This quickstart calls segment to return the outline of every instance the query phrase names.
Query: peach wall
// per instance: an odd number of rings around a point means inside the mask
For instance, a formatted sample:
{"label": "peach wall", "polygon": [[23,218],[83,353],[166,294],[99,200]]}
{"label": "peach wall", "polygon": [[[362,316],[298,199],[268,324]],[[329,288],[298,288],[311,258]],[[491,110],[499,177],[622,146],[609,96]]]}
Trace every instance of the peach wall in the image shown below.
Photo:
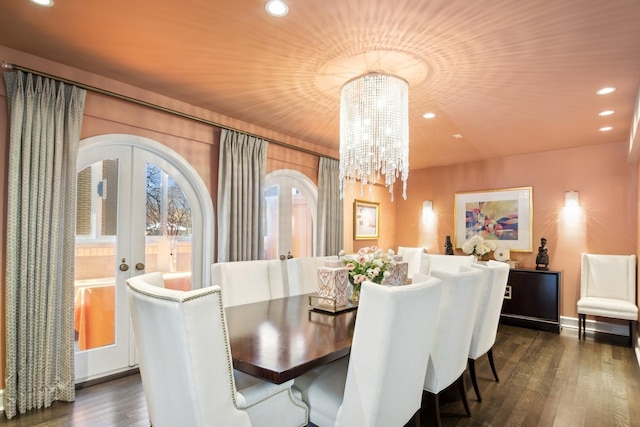
{"label": "peach wall", "polygon": [[[360,185],[356,184],[353,188],[353,193],[350,187],[347,187],[343,201],[344,205],[344,250],[348,253],[352,253],[365,246],[376,246],[381,248],[385,251],[389,249],[397,250],[396,238],[397,226],[397,210],[395,202],[391,202],[389,193],[387,188],[381,185],[376,185],[372,187],[372,195],[370,195],[368,186],[364,189],[364,195],[360,195]],[[379,239],[371,240],[354,240],[354,221],[353,217],[354,207],[354,203],[355,199],[370,202],[379,203]],[[395,193],[396,200],[402,196]]]}
{"label": "peach wall", "polygon": [[[454,239],[454,200],[456,192],[461,192],[531,186],[533,190],[533,252],[512,253],[511,258],[522,262],[525,267],[535,267],[535,260],[541,236],[547,238],[551,269],[563,271],[563,282],[561,315],[577,318],[576,302],[579,297],[580,279],[580,252],[619,254],[636,253],[637,249],[638,176],[637,165],[627,162],[627,143],[617,143],[503,158],[465,164],[411,171],[409,178],[408,201],[397,201],[397,244],[404,246],[426,246],[430,252],[443,253],[445,236],[450,235]],[[579,190],[582,218],[566,220],[563,208],[564,194],[568,190]],[[435,214],[428,226],[421,221],[422,200],[432,200]]]}

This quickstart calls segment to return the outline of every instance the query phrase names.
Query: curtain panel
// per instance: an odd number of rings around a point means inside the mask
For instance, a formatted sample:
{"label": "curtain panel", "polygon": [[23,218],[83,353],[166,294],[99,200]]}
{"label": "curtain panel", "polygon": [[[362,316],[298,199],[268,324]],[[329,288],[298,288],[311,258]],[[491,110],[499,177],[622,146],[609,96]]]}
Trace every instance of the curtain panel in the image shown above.
{"label": "curtain panel", "polygon": [[264,234],[263,211],[265,206],[264,191],[268,141],[235,131],[223,129],[221,133],[220,144],[218,187],[218,262],[256,260],[264,258]]}
{"label": "curtain panel", "polygon": [[338,160],[321,157],[319,162],[318,183],[318,218],[316,246],[316,256],[322,256],[337,255],[343,247],[344,224],[343,223],[343,201],[340,197],[339,164]]}
{"label": "curtain panel", "polygon": [[7,220],[6,281],[6,330],[5,415],[9,418],[32,409],[49,407],[55,400],[70,401],[75,399],[74,382],[74,340],[73,307],[76,194],[76,162],[86,91],[49,79],[18,71],[4,73],[10,119]]}

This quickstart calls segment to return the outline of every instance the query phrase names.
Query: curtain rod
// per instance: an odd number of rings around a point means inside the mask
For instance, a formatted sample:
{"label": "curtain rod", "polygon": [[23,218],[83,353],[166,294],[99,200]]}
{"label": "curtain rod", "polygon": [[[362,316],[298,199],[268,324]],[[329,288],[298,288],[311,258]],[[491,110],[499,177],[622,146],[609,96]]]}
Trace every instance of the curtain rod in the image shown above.
{"label": "curtain rod", "polygon": [[251,136],[265,140],[271,143],[305,153],[321,157],[326,157],[335,160],[339,160],[331,156],[322,154],[312,150],[275,140],[270,139],[254,134],[217,123],[213,121],[148,102],[97,87],[53,75],[18,65],[5,62],[2,62],[2,69],[10,71],[22,71],[48,78],[67,84],[73,85],[86,90],[115,98],[139,105],[157,110],[184,118],[201,123],[233,131],[244,133]]}

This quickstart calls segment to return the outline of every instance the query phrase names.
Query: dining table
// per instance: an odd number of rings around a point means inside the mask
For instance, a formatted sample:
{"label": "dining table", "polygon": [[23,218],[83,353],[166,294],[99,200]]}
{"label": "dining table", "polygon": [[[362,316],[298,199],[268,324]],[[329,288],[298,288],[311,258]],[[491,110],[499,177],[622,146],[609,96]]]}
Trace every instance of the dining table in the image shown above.
{"label": "dining table", "polygon": [[315,304],[311,305],[310,294],[305,294],[228,307],[225,310],[229,338],[234,368],[243,372],[277,384],[293,379],[313,369],[346,356],[350,353],[357,312],[357,307],[350,306],[334,311],[316,308]]}

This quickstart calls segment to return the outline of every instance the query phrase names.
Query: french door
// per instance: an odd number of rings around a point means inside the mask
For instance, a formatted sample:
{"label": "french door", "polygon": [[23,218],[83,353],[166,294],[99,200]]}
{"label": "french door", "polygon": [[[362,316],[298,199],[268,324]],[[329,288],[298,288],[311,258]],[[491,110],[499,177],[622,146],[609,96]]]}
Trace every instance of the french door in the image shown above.
{"label": "french door", "polygon": [[311,180],[301,173],[291,170],[278,170],[267,175],[264,195],[265,199],[265,259],[276,259],[289,256],[294,257],[305,257],[314,255],[314,241],[316,233],[317,189]]}
{"label": "french door", "polygon": [[135,275],[157,271],[163,272],[166,286],[183,290],[207,285],[210,261],[208,244],[213,240],[204,238],[209,221],[205,220],[207,209],[201,208],[203,197],[184,175],[195,174],[188,169],[183,170],[169,157],[158,152],[169,150],[158,143],[132,136],[117,135],[105,140],[93,140],[81,146],[78,163],[78,184],[76,232],[75,316],[74,321],[76,353],[75,358],[75,377],[78,382],[123,371],[136,364],[135,354],[124,280]]}

